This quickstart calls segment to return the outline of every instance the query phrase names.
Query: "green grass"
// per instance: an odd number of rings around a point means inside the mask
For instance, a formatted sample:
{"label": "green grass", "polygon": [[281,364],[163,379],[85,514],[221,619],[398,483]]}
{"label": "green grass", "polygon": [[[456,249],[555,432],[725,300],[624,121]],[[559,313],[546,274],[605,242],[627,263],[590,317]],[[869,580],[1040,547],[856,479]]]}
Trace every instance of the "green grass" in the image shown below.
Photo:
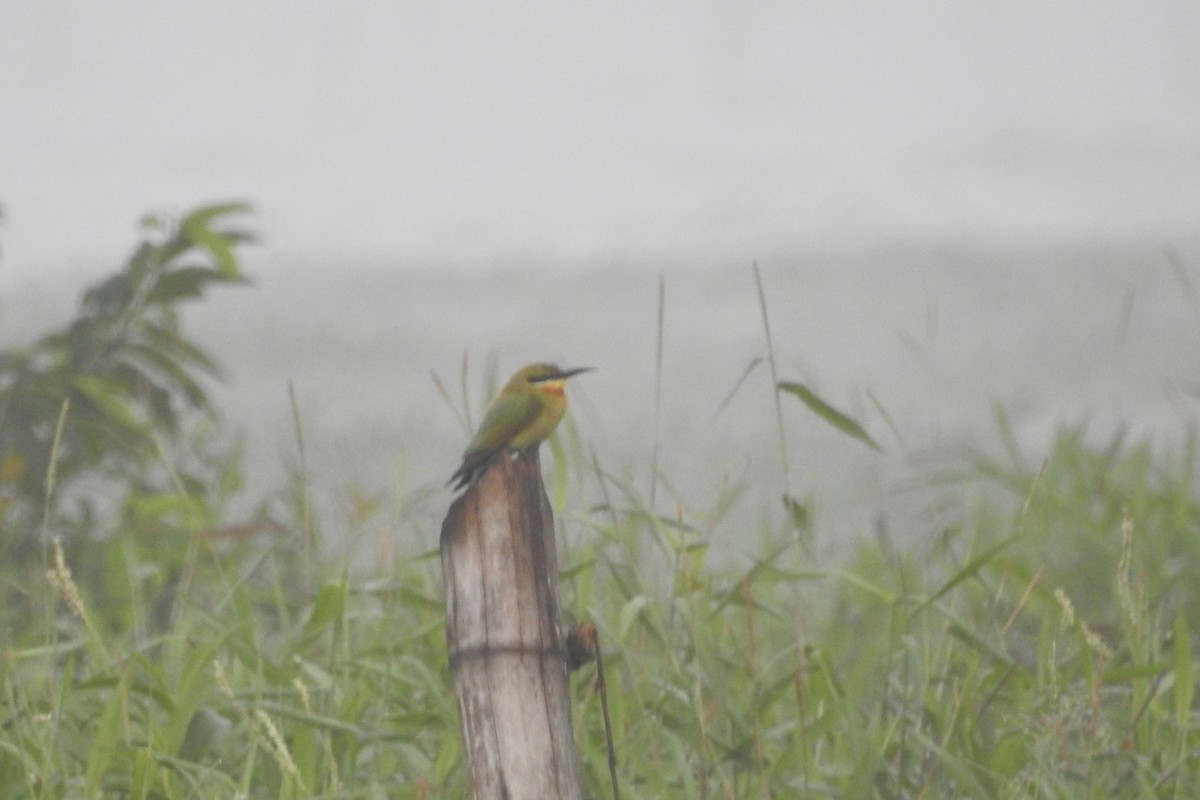
{"label": "green grass", "polygon": [[[726,486],[702,508],[674,501],[654,444],[646,493],[608,472],[568,423],[550,443],[549,493],[558,515],[561,595],[568,616],[599,628],[622,798],[1189,798],[1200,796],[1200,728],[1194,663],[1200,634],[1200,521],[1194,437],[1167,451],[1116,437],[1106,446],[1089,445],[1083,428],[1061,430],[1043,463],[1030,464],[998,414],[1004,457],[966,456],[955,470],[919,477],[932,509],[928,521],[889,521],[834,564],[813,560],[818,521],[794,491],[782,405],[796,401],[848,437],[847,447],[880,446],[859,423],[777,369],[761,276],[755,269],[767,353],[749,365],[722,408],[762,366],[774,387],[782,501],[749,526],[729,508],[768,491]],[[0,432],[0,798],[458,798],[467,796],[456,705],[449,679],[438,553],[396,549],[398,542],[432,542],[449,498],[436,486],[388,497],[351,491],[339,510],[317,506],[307,480],[302,419],[294,401],[298,465],[280,496],[262,499],[250,523],[230,524],[227,505],[241,485],[239,454],[214,416],[183,412],[208,407],[195,377],[216,368],[178,329],[173,303],[200,296],[205,285],[242,280],[232,253],[248,236],[221,222],[245,206],[224,203],[187,214],[172,234],[142,243],[123,271],[86,293],[79,323],[4,355]],[[595,664],[572,675],[576,734],[590,796],[612,797]],[[713,540],[734,541],[757,556],[738,563],[709,554]],[[665,283],[659,282],[657,376],[662,376]],[[354,547],[334,554],[319,525],[333,524]]]}
{"label": "green grass", "polygon": [[[635,490],[608,476],[597,477],[608,503],[560,516],[560,530],[578,544],[561,549],[563,604],[573,618],[592,620],[600,629],[623,798],[906,797],[1193,798],[1200,786],[1200,720],[1195,697],[1194,643],[1200,622],[1200,507],[1194,493],[1195,447],[1159,458],[1146,445],[1088,448],[1080,431],[1065,430],[1043,467],[974,458],[956,475],[930,476],[942,494],[958,498],[958,520],[931,543],[898,548],[884,538],[862,546],[836,567],[812,568],[786,525],[754,534],[767,543],[757,562],[742,570],[712,565],[705,556],[723,497],[693,518],[652,516]],[[9,634],[0,662],[0,798],[464,797],[465,779],[445,649],[437,555],[383,551],[372,568],[350,576],[340,563],[316,558],[299,510],[294,523],[238,541],[164,533],[179,564],[144,547],[144,532],[119,535],[73,550],[78,566],[59,561],[51,548],[44,573],[5,577],[35,612],[6,622]],[[588,789],[595,798],[611,796],[594,664],[573,675],[574,715]],[[420,527],[422,514],[369,522]],[[570,469],[552,479],[552,496],[563,496]]]}

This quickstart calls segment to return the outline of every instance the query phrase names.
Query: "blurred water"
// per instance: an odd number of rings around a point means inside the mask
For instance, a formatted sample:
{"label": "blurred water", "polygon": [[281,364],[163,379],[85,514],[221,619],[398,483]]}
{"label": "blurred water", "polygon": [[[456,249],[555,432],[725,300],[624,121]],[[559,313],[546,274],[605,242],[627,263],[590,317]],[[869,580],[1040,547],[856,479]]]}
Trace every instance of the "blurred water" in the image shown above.
{"label": "blurred water", "polygon": [[[722,547],[738,551],[763,511],[775,514],[783,485],[776,420],[765,364],[756,368],[730,403],[720,408],[748,366],[767,351],[751,265],[612,264],[573,274],[518,269],[484,275],[376,264],[358,270],[322,263],[280,265],[266,260],[254,267],[254,288],[224,290],[189,312],[188,325],[228,369],[228,381],[215,392],[230,421],[247,431],[251,500],[280,485],[296,451],[287,385],[293,383],[304,425],[311,480],[338,536],[346,535],[347,487],[389,493],[425,487],[435,491],[418,534],[428,545],[450,494],[439,488],[454,468],[468,435],[429,377],[434,370],[458,398],[461,356],[471,358],[469,397],[478,420],[486,362],[495,355],[500,379],[527,361],[544,359],[599,368],[571,384],[573,420],[603,466],[647,492],[655,423],[655,349],[659,276],[666,288],[659,464],[688,512],[710,509],[724,482],[745,482],[747,494],[718,534]],[[1192,282],[1200,278],[1200,246],[1113,245],[1069,248],[912,247],[780,255],[760,260],[781,379],[804,381],[831,403],[857,417],[885,449],[881,455],[831,429],[792,398],[783,397],[785,437],[792,462],[792,492],[816,495],[820,535],[825,545],[868,532],[881,514],[900,536],[916,540],[934,532],[920,475],[964,445],[998,451],[990,404],[1003,404],[1032,460],[1045,451],[1058,424],[1087,421],[1098,440],[1123,426],[1168,445],[1196,419],[1200,368],[1200,308]],[[63,286],[23,281],[0,304],[0,333],[5,348],[70,310]],[[669,494],[659,490],[660,510],[675,513]]]}
{"label": "blurred water", "polygon": [[[429,377],[435,370],[456,394],[462,354],[472,359],[470,400],[478,420],[485,361],[494,353],[501,379],[526,361],[544,359],[600,368],[572,385],[573,419],[605,467],[647,488],[653,438],[658,280],[666,287],[660,432],[660,465],[689,508],[707,509],[726,478],[749,484],[744,505],[756,514],[783,492],[777,428],[765,364],[756,369],[727,407],[717,412],[749,364],[767,352],[757,294],[750,264],[701,267],[615,264],[578,275],[516,270],[487,276],[397,268],[354,273],[315,264],[287,269],[263,265],[256,289],[217,297],[196,315],[197,332],[230,367],[231,381],[221,395],[233,418],[249,428],[255,473],[278,469],[279,454],[294,449],[285,383],[293,381],[311,445],[317,483],[392,487],[402,462],[405,485],[440,484],[454,467],[467,436]],[[1200,274],[1197,249],[1181,252],[1182,274],[1158,246],[1111,246],[1075,249],[980,250],[970,247],[876,249],[868,252],[814,252],[760,261],[781,379],[802,381],[864,423],[888,451],[881,456],[830,429],[790,398],[784,398],[785,435],[795,472],[792,491],[817,494],[825,527],[833,537],[868,529],[875,515],[925,502],[900,492],[917,465],[956,446],[994,444],[991,403],[1006,407],[1019,438],[1036,460],[1059,424],[1087,420],[1098,439],[1121,426],[1168,442],[1196,417],[1195,393],[1200,382],[1200,309],[1187,278]],[[894,419],[899,439],[869,395]]]}

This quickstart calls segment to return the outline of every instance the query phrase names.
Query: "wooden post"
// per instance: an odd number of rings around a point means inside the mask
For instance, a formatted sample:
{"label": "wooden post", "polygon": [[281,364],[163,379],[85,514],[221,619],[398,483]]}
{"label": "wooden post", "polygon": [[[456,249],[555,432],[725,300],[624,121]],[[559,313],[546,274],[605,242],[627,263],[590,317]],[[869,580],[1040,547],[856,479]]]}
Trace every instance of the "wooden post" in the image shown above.
{"label": "wooden post", "polygon": [[556,546],[551,508],[542,483],[537,448],[511,456],[497,457],[477,482],[452,503],[443,524],[440,542],[447,607],[447,640],[474,800],[583,800],[572,728],[566,655],[559,617]]}

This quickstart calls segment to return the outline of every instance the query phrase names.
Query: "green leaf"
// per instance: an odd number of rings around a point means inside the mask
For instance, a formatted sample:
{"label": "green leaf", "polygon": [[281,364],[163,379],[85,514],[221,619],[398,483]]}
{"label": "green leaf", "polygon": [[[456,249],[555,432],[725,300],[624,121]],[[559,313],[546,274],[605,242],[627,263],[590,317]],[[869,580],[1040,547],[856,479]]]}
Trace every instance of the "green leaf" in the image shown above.
{"label": "green leaf", "polygon": [[112,276],[101,283],[87,290],[83,297],[82,306],[84,313],[91,316],[113,316],[127,309],[133,299],[134,291],[128,275],[121,273]]}
{"label": "green leaf", "polygon": [[829,569],[827,574],[845,581],[863,590],[890,605],[894,604],[897,600],[896,595],[874,582],[856,573],[847,570],[837,569]]}
{"label": "green leaf", "polygon": [[219,217],[233,214],[248,213],[252,212],[252,206],[246,201],[230,201],[201,207],[185,216],[181,222],[180,227],[184,228],[190,225],[198,225],[207,227],[211,221]]}
{"label": "green leaf", "polygon": [[93,737],[88,752],[85,769],[85,785],[88,796],[100,796],[100,789],[104,778],[122,741],[121,729],[124,707],[123,699],[127,688],[122,680],[112,691],[108,692],[104,709],[95,725]]}
{"label": "green leaf", "polygon": [[183,366],[184,359],[152,347],[140,345],[130,345],[129,351],[136,355],[139,361],[165,379],[173,393],[180,393],[190,407],[198,409],[208,408],[208,399],[207,394],[199,383]]}
{"label": "green leaf", "polygon": [[976,631],[969,625],[945,611],[944,613],[950,620],[947,626],[947,631],[950,635],[991,658],[999,663],[1010,667],[1013,663],[1012,658],[1002,650],[992,644],[986,636]]}
{"label": "green leaf", "polygon": [[210,753],[218,752],[219,743],[228,738],[233,727],[233,723],[210,706],[201,706],[195,710],[191,717],[178,746],[178,753],[180,757],[190,760],[199,760]]}
{"label": "green leaf", "polygon": [[920,611],[930,606],[962,582],[975,575],[1002,551],[1018,539],[1020,535],[1013,535],[993,545],[971,560],[944,582],[941,587],[934,592],[917,606],[915,610]]}
{"label": "green leaf", "polygon": [[74,378],[74,388],[94,404],[105,418],[122,428],[139,433],[144,430],[144,425],[128,402],[128,397],[124,387],[114,381],[94,375],[81,375]]}
{"label": "green leaf", "polygon": [[128,361],[122,361],[113,365],[111,369],[107,370],[103,377],[114,386],[119,387],[122,394],[129,399],[130,405],[139,407],[146,412],[149,420],[173,433],[177,428],[178,420],[173,410],[172,403],[173,391],[169,385],[163,385],[163,381],[158,376],[147,371],[142,365]]}
{"label": "green leaf", "polygon": [[329,583],[321,587],[317,595],[310,618],[305,625],[305,634],[309,635],[335,624],[341,619],[345,609],[347,592],[345,583]]}
{"label": "green leaf", "polygon": [[202,349],[183,338],[173,328],[146,323],[141,328],[141,337],[166,358],[197,367],[204,372],[215,377],[221,377],[221,369],[213,359]]}
{"label": "green leaf", "polygon": [[618,635],[618,639],[623,641],[627,635],[633,623],[646,607],[650,600],[644,595],[636,595],[624,604],[619,614]]}
{"label": "green leaf", "polygon": [[1181,609],[1176,612],[1173,628],[1172,656],[1174,676],[1173,689],[1175,704],[1176,724],[1180,730],[1186,730],[1191,719],[1195,692],[1192,641],[1185,611]]}
{"label": "green leaf", "polygon": [[201,297],[207,284],[214,282],[225,282],[230,279],[220,271],[209,267],[195,266],[187,266],[171,270],[161,275],[146,298],[148,303],[169,303]]}
{"label": "green leaf", "polygon": [[245,238],[242,234],[229,234],[215,230],[210,225],[216,218],[230,214],[249,211],[249,205],[241,202],[235,202],[204,207],[184,217],[180,224],[180,233],[195,245],[209,252],[221,273],[226,279],[239,281],[243,279],[238,262],[233,250],[234,245]]}
{"label": "green leaf", "polygon": [[777,386],[778,390],[794,395],[798,398],[815,413],[835,428],[844,433],[866,444],[877,451],[882,449],[857,421],[834,408],[818,396],[810,389],[803,384],[791,382],[780,382]]}
{"label": "green leaf", "polygon": [[157,492],[133,494],[126,500],[130,513],[147,519],[162,520],[170,516],[186,519],[190,516],[194,516],[193,501],[186,496],[176,492]]}
{"label": "green leaf", "polygon": [[792,522],[793,527],[802,530],[807,531],[811,530],[812,521],[810,511],[808,505],[796,499],[789,494],[785,493],[782,498],[784,506]]}

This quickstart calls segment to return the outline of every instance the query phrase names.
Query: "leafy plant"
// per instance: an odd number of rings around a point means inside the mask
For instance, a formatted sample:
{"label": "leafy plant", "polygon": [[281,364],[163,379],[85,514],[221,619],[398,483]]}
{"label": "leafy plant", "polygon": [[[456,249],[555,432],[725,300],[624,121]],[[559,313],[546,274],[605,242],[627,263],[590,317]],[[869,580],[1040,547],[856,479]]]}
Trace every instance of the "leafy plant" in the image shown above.
{"label": "leafy plant", "polygon": [[9,566],[40,558],[46,543],[53,536],[75,541],[96,530],[96,518],[111,511],[134,491],[144,496],[167,487],[186,496],[189,476],[169,467],[166,454],[184,445],[192,424],[216,418],[202,380],[220,375],[216,362],[181,331],[180,306],[203,297],[210,286],[246,283],[235,250],[252,236],[231,225],[231,219],[250,210],[244,203],[228,203],[199,208],[173,223],[157,217],[142,221],[147,234],[122,269],[84,292],[76,318],[62,329],[48,333],[30,345],[0,352],[0,555]]}

